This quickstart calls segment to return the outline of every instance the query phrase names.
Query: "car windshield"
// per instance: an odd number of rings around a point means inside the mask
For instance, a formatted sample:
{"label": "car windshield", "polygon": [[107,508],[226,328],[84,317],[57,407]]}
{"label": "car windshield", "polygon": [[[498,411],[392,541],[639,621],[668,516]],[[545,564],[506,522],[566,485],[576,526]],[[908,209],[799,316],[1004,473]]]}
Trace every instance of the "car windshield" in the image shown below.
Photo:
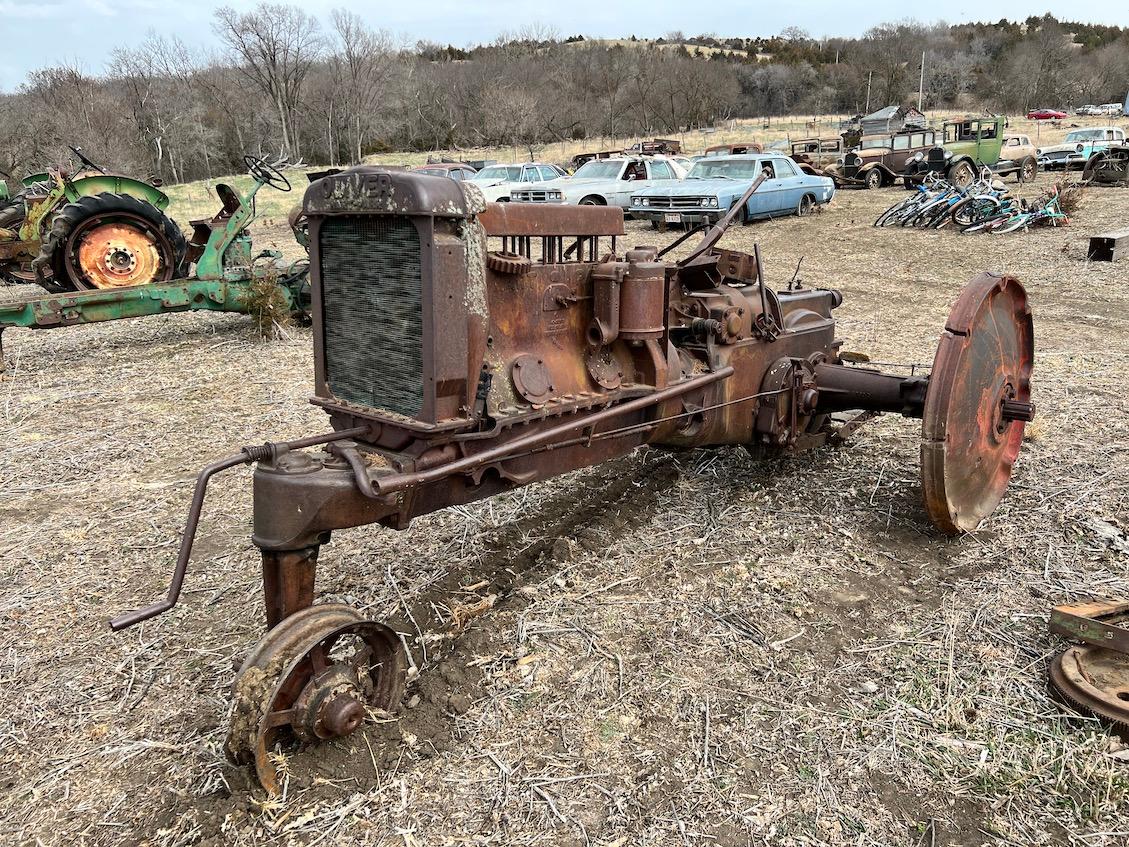
{"label": "car windshield", "polygon": [[1101,129],[1087,129],[1085,130],[1079,130],[1068,133],[1066,137],[1066,142],[1073,142],[1091,140],[1100,140],[1105,138],[1105,131]]}
{"label": "car windshield", "polygon": [[577,179],[614,179],[618,177],[623,164],[621,160],[590,161],[579,167],[573,176]]}
{"label": "car windshield", "polygon": [[703,160],[694,165],[686,178],[691,179],[707,179],[711,178],[750,179],[756,177],[757,160],[729,160],[711,161]]}
{"label": "car windshield", "polygon": [[521,176],[522,167],[520,166],[491,166],[483,169],[472,177],[472,181],[491,181],[495,180],[512,181],[519,181]]}

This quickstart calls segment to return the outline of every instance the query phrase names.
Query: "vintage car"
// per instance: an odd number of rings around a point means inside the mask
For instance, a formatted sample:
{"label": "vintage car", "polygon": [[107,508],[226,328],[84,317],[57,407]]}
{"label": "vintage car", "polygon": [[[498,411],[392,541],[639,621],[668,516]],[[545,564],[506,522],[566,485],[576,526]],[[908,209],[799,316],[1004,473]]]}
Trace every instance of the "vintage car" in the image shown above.
{"label": "vintage car", "polygon": [[459,181],[468,180],[475,175],[476,169],[466,163],[456,162],[439,162],[430,163],[413,168],[414,171],[434,176],[443,176]]}
{"label": "vintage car", "polygon": [[792,159],[798,163],[820,167],[836,163],[844,154],[844,142],[842,136],[833,138],[810,138],[797,140],[790,143],[790,154]]}
{"label": "vintage car", "polygon": [[512,189],[538,184],[568,176],[566,172],[556,165],[534,162],[510,164],[498,164],[487,166],[472,176],[469,180],[481,189],[488,202],[509,202]]}
{"label": "vintage car", "polygon": [[858,147],[844,154],[841,161],[830,166],[824,171],[840,185],[860,185],[869,189],[891,185],[904,175],[908,164],[916,155],[932,148],[936,143],[936,132],[931,129],[912,129],[888,134],[862,136]]}
{"label": "vintage car", "polygon": [[1023,160],[1014,160],[1002,157],[1004,142],[1004,130],[1008,123],[1004,116],[981,115],[956,117],[945,122],[943,126],[943,144],[932,148],[924,153],[917,153],[906,166],[905,181],[907,188],[922,181],[929,174],[941,175],[954,185],[964,187],[975,181],[982,168],[988,168],[994,175],[1003,176],[1023,171],[1030,163]]}
{"label": "vintage car", "polygon": [[764,146],[757,142],[739,142],[737,143],[715,145],[707,148],[704,152],[703,157],[726,156],[732,155],[764,152]]}
{"label": "vintage car", "polygon": [[583,205],[601,205],[629,207],[631,196],[640,189],[657,184],[679,181],[687,174],[680,164],[666,157],[654,156],[640,156],[599,159],[586,162],[570,177],[553,180],[533,186],[516,188],[511,191],[511,200],[517,202],[532,202]]}
{"label": "vintage car", "polygon": [[1058,110],[1042,108],[1029,110],[1026,114],[1026,119],[1039,121],[1044,120],[1061,120],[1067,117],[1066,113]]}
{"label": "vintage car", "polygon": [[830,178],[803,174],[796,163],[787,156],[771,153],[767,154],[743,154],[705,158],[699,161],[683,181],[649,188],[634,193],[631,198],[630,212],[633,217],[651,220],[652,226],[692,224],[717,221],[742,197],[752,182],[764,172],[769,176],[748,201],[740,217],[742,221],[786,215],[806,215],[818,204],[825,204],[834,197],[835,187]]}
{"label": "vintage car", "polygon": [[1016,163],[1018,167],[1015,171],[1017,182],[1026,182],[1034,179],[1038,171],[1037,152],[1036,148],[1031,142],[1029,136],[1023,134],[1007,133],[1004,137],[1003,145],[1001,149],[1000,159]]}
{"label": "vintage car", "polygon": [[1073,130],[1066,135],[1063,143],[1037,148],[1037,158],[1040,166],[1047,169],[1083,167],[1094,154],[1115,145],[1124,144],[1126,139],[1125,131],[1119,127],[1111,126],[1089,128]]}

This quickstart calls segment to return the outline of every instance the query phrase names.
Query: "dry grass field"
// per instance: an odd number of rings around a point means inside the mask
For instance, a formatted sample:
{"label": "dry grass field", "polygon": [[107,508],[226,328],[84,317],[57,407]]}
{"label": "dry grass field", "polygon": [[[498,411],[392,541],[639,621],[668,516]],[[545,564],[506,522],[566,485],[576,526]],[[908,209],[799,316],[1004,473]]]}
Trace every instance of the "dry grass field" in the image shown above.
{"label": "dry grass field", "polygon": [[[646,845],[1059,845],[1111,847],[1129,842],[1129,750],[1098,724],[1060,707],[1045,691],[1046,662],[1064,643],[1045,631],[1049,606],[1076,598],[1129,595],[1128,561],[1101,536],[1099,520],[1128,532],[1129,440],[1129,265],[1087,263],[1084,246],[1092,233],[1126,226],[1129,191],[1091,189],[1069,228],[996,236],[872,229],[871,221],[903,191],[842,191],[823,213],[734,229],[723,246],[764,250],[768,279],[783,285],[799,266],[805,284],[841,288],[840,329],[846,347],[883,362],[927,363],[959,286],[984,269],[1012,272],[1026,283],[1035,313],[1037,413],[1005,502],[981,530],[950,541],[932,530],[920,505],[916,423],[884,416],[860,431],[850,446],[761,463],[738,451],[647,452],[464,508],[423,517],[402,533],[372,527],[342,532],[323,550],[319,599],[350,603],[404,631],[420,669],[396,722],[373,723],[347,740],[287,756],[285,795],[269,800],[221,755],[232,672],[263,628],[257,555],[250,543],[249,472],[234,470],[212,486],[182,606],[149,624],[114,636],[106,618],[163,596],[196,470],[241,446],[324,430],[323,414],[305,402],[313,387],[309,330],[292,327],[281,341],[258,340],[246,316],[181,314],[47,332],[5,332],[7,373],[0,384],[0,716],[0,843],[24,845],[525,845],[607,847]],[[291,247],[279,212],[271,210],[256,243]],[[630,244],[655,244],[674,237],[630,222]],[[1020,192],[1031,196],[1051,184],[1046,175]]]}

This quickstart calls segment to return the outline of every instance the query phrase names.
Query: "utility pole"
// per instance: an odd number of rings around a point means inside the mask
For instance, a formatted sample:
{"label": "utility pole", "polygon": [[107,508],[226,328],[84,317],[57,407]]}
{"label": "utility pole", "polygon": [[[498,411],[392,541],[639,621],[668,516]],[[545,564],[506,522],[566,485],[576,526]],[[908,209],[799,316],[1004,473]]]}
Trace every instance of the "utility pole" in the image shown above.
{"label": "utility pole", "polygon": [[869,114],[870,112],[869,108],[871,93],[871,86],[873,74],[873,71],[870,71],[868,77],[868,84],[867,89],[866,104],[864,110],[864,114]]}
{"label": "utility pole", "polygon": [[926,52],[923,50],[921,65],[919,88],[919,94],[918,111],[921,112],[923,103],[924,74],[925,66]]}

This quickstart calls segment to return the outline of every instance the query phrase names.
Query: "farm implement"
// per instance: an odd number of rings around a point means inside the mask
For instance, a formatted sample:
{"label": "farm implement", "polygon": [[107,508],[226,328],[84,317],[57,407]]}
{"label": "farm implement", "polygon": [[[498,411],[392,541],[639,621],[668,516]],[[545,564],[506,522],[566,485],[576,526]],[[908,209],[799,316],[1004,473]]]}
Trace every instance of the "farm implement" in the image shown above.
{"label": "farm implement", "polygon": [[269,793],[281,790],[275,745],[345,737],[361,726],[370,710],[395,710],[407,683],[407,635],[339,603],[314,604],[318,552],[337,530],[372,524],[404,530],[412,519],[627,455],[639,447],[666,449],[742,446],[755,456],[778,455],[841,442],[868,419],[885,412],[921,420],[922,520],[948,535],[974,529],[996,509],[1006,490],[1032,406],[1033,325],[1023,286],[1011,276],[982,273],[962,289],[944,326],[930,373],[897,374],[849,364],[841,354],[833,312],[843,301],[839,291],[790,283],[781,290],[766,281],[759,255],[718,248],[719,239],[764,180],[761,176],[681,260],[666,257],[699,229],[664,247],[616,247],[626,230],[620,208],[486,203],[473,183],[360,166],[312,182],[303,200],[310,249],[316,404],[330,416],[330,431],[295,440],[251,446],[200,471],[167,596],[160,602],[112,620],[114,631],[138,624],[174,608],[184,586],[209,480],[226,469],[254,463],[253,541],[261,553],[267,631],[237,672],[226,752],[234,761],[251,765]]}
{"label": "farm implement", "polygon": [[[184,311],[212,311],[246,313],[259,309],[269,309],[274,314],[304,314],[308,303],[308,261],[286,262],[278,251],[254,251],[247,228],[256,217],[255,196],[262,187],[269,186],[282,191],[292,190],[289,182],[276,166],[254,157],[244,157],[255,184],[242,197],[224,182],[214,186],[222,207],[212,218],[192,221],[193,232],[182,252],[183,267],[196,266],[191,278],[174,278],[146,284],[126,284],[131,260],[126,252],[108,260],[109,265],[123,269],[122,278],[89,290],[58,293],[23,301],[0,304],[0,370],[3,362],[2,332],[9,327],[46,329]],[[106,250],[116,251],[115,241]]]}

